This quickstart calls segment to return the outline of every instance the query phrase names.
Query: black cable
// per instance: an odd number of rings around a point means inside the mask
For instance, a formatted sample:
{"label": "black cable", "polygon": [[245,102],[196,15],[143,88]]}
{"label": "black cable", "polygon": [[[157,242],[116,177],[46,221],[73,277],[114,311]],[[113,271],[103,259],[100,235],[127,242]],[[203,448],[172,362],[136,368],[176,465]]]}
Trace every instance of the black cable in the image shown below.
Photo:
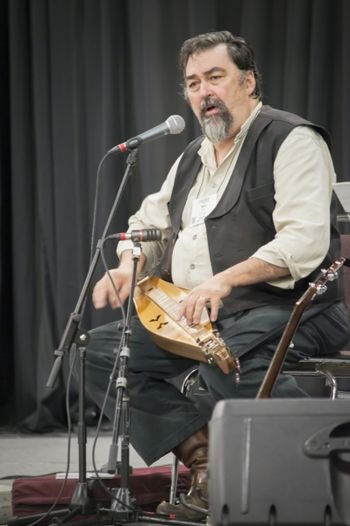
{"label": "black cable", "polygon": [[68,435],[67,452],[66,470],[59,492],[54,501],[47,511],[38,519],[28,524],[28,526],[35,526],[51,515],[54,510],[59,502],[62,496],[67,483],[69,472],[71,457],[71,447],[72,429],[72,425],[70,413],[70,402],[69,397],[70,387],[76,356],[76,354],[71,362],[67,379],[66,392],[65,401],[67,420],[67,431]]}

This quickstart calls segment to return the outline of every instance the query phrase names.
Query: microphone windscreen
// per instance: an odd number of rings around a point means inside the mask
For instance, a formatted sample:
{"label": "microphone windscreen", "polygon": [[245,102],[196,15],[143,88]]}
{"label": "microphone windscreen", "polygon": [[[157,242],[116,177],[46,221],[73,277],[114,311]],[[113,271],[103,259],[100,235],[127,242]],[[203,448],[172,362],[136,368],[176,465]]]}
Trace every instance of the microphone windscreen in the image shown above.
{"label": "microphone windscreen", "polygon": [[169,133],[172,134],[178,134],[182,132],[184,130],[185,126],[185,122],[183,118],[179,115],[170,115],[166,121],[165,121],[169,129]]}

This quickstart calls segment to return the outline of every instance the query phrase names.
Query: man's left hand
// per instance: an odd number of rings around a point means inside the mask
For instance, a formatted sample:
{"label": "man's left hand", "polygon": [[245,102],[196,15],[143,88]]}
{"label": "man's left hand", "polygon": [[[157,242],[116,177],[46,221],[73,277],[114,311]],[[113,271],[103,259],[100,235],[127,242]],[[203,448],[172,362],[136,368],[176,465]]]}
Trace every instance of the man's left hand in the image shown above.
{"label": "man's left hand", "polygon": [[213,323],[217,320],[219,308],[221,303],[221,299],[229,295],[232,287],[230,286],[224,273],[219,273],[207,280],[202,284],[193,288],[185,299],[181,303],[179,311],[179,320],[184,316],[189,324],[199,324],[203,310],[206,306],[210,306],[210,319]]}

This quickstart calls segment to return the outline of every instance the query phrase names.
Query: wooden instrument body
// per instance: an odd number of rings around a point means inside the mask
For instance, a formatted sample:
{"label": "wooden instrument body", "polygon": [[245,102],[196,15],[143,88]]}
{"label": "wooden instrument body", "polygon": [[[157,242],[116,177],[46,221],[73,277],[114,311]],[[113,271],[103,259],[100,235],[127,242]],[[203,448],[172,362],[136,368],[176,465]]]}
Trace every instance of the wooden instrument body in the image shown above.
{"label": "wooden instrument body", "polygon": [[170,352],[196,361],[206,362],[217,365],[223,372],[228,373],[234,371],[238,374],[239,368],[239,362],[232,354],[218,334],[213,328],[206,311],[203,316],[200,324],[191,326],[184,320],[178,320],[179,303],[187,296],[188,291],[163,280],[155,275],[139,282],[135,290],[134,300],[137,313],[141,322],[152,336],[157,345]]}

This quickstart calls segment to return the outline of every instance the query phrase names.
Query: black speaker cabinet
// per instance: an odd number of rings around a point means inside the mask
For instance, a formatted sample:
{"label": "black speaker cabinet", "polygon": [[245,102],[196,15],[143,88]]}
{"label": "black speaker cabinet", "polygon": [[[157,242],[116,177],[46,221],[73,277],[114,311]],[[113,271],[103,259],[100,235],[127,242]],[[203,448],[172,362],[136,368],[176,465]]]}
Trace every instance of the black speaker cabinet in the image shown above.
{"label": "black speaker cabinet", "polygon": [[219,526],[240,525],[313,525],[317,526],[350,525],[350,400],[306,399],[267,399],[261,400],[228,400],[219,402],[214,409],[210,425],[209,486],[209,503],[211,523]]}

